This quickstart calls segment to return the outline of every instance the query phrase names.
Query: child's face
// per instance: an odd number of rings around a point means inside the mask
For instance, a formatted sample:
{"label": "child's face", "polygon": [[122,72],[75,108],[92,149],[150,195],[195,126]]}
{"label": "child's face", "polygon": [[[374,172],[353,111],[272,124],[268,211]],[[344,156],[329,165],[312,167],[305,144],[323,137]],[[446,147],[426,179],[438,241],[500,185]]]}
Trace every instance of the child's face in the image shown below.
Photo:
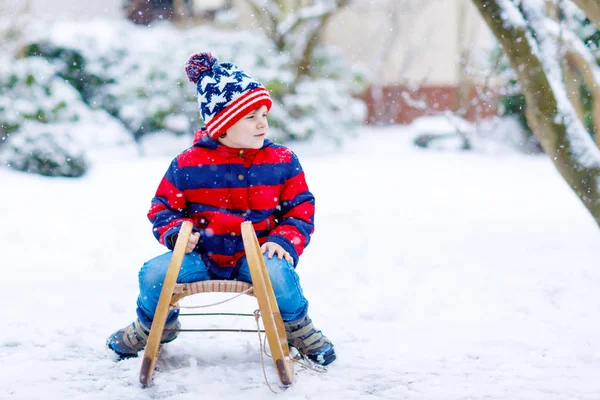
{"label": "child's face", "polygon": [[222,144],[232,148],[245,148],[258,149],[262,147],[268,130],[267,113],[268,113],[266,105],[261,107],[249,113],[237,122],[230,128],[226,131],[226,136],[218,139]]}

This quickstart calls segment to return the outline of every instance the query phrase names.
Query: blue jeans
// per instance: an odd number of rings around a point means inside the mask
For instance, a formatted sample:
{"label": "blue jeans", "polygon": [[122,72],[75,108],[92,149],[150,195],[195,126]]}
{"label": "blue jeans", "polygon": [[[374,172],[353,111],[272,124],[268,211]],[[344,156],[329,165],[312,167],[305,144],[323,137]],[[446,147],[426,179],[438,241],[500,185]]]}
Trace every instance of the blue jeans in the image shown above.
{"label": "blue jeans", "polygon": [[[304,296],[299,282],[299,278],[291,263],[284,259],[279,260],[275,254],[270,260],[265,254],[264,258],[277,302],[283,321],[292,321],[300,319],[307,314],[308,302]],[[152,322],[171,257],[172,252],[170,251],[145,263],[139,273],[140,294],[137,301],[137,314],[143,324],[150,326]],[[176,283],[186,283],[209,280],[213,279],[209,272],[208,268],[198,253],[192,252],[185,255],[182,264]],[[248,264],[245,256],[242,260],[236,280],[252,283]],[[171,311],[167,319],[167,325],[178,317],[178,311]]]}

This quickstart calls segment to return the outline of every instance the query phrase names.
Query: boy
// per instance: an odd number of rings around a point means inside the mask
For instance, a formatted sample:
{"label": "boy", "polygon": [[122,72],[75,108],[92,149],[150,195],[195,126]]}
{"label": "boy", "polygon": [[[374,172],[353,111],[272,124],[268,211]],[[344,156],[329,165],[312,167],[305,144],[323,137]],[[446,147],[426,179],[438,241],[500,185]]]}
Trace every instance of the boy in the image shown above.
{"label": "boy", "polygon": [[[290,344],[315,363],[328,366],[336,357],[332,343],[319,331],[315,329],[307,314],[308,302],[303,295],[295,269],[299,257],[308,243],[314,227],[314,197],[307,186],[302,169],[296,155],[284,146],[277,145],[266,139],[268,125],[266,117],[272,102],[265,87],[231,63],[219,63],[209,52],[192,55],[185,66],[188,77],[197,87],[200,114],[206,126],[196,133],[194,145],[174,159],[159,186],[148,213],[156,238],[170,250],[174,247],[182,221],[190,221],[194,226],[177,281],[181,283],[214,279],[234,279],[251,282],[240,231],[241,221],[252,221],[261,247]],[[137,303],[138,320],[112,334],[106,345],[121,358],[134,357],[145,345],[171,255],[170,251],[145,263],[139,274],[140,292]],[[166,329],[179,329],[178,312],[173,310],[167,318]],[[175,339],[178,332],[165,332],[161,339],[164,344]]]}

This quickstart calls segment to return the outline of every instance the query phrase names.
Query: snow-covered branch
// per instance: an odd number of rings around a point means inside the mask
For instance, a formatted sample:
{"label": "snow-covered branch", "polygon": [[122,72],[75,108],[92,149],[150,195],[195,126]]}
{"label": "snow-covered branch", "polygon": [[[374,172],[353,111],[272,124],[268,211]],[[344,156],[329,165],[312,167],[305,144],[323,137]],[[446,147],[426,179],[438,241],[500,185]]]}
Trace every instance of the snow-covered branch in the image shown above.
{"label": "snow-covered branch", "polygon": [[[561,53],[558,37],[561,33],[560,25],[545,16],[545,4],[543,0],[522,0],[521,4],[530,27],[535,33],[536,41],[539,45],[540,53],[539,60],[545,71],[557,103],[558,111],[556,118],[563,120],[566,125],[566,139],[570,141],[571,149],[582,164],[587,167],[600,167],[600,151],[583,125],[568,97],[559,61]],[[573,38],[574,34],[569,37],[568,33],[564,29],[562,37],[568,39],[573,48],[578,50],[579,55],[585,54],[587,51],[576,45],[572,42],[578,40]]]}
{"label": "snow-covered branch", "polygon": [[[596,60],[590,49],[586,46],[574,32],[563,28],[560,24],[550,19],[546,19],[546,28],[549,34],[553,36],[555,40],[559,41],[569,68],[575,68],[581,75],[589,92],[592,97],[593,111],[591,116],[594,122],[596,141],[597,145],[600,144],[600,102],[600,69],[597,64]],[[573,87],[572,91],[569,89],[568,94],[572,103],[577,110],[580,120],[584,120],[583,109],[580,98],[577,76],[569,77],[565,76],[564,79],[567,89],[571,83]],[[569,79],[575,79],[575,82],[570,82]]]}
{"label": "snow-covered branch", "polygon": [[312,55],[320,40],[320,34],[330,17],[339,9],[346,6],[350,0],[314,0],[311,5],[300,7],[298,1],[295,6],[284,0],[246,0],[252,9],[260,16],[267,27],[266,32],[279,52],[291,52],[292,58],[291,65],[295,65],[296,75],[291,87],[292,92],[302,77],[310,73],[310,67]]}
{"label": "snow-covered branch", "polygon": [[572,0],[586,15],[589,20],[592,21],[600,30],[600,3],[596,0]]}
{"label": "snow-covered branch", "polygon": [[558,170],[600,225],[600,152],[583,125],[569,100],[562,76],[561,66],[558,61],[561,54],[557,36],[545,14],[545,3],[540,0],[521,0],[520,5],[525,15],[520,15],[520,11],[515,4],[507,0],[472,0],[477,7],[506,53],[517,76],[527,102],[526,116],[530,126]]}

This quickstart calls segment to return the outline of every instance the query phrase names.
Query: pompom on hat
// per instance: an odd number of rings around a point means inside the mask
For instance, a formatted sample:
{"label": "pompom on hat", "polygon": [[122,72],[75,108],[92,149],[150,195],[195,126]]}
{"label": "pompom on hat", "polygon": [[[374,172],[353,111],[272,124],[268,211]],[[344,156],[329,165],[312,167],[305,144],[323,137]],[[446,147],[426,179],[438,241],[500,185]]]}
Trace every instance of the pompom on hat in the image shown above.
{"label": "pompom on hat", "polygon": [[270,110],[272,101],[267,90],[262,84],[245,73],[237,65],[230,63],[218,63],[218,59],[208,52],[191,55],[185,66],[185,70],[190,81],[196,83],[200,115],[206,126],[209,135],[215,139],[223,134],[234,124],[250,112],[264,105]]}

